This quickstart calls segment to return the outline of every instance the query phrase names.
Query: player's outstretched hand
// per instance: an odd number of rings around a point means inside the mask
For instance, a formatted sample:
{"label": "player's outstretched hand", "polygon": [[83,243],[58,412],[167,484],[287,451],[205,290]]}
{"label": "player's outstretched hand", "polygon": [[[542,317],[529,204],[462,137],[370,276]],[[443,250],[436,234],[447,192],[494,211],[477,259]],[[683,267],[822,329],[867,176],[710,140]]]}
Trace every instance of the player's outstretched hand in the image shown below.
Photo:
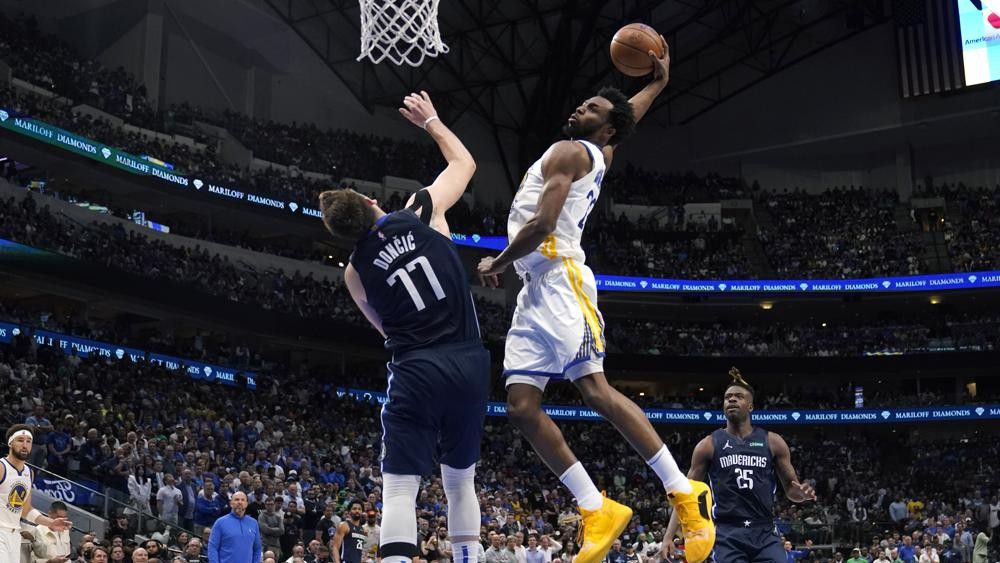
{"label": "player's outstretched hand", "polygon": [[660,34],[660,38],[664,53],[662,58],[657,57],[651,49],[648,53],[653,65],[654,81],[661,81],[667,83],[669,79],[670,62],[669,47],[664,37]]}
{"label": "player's outstretched hand", "polygon": [[69,530],[72,526],[72,522],[68,519],[64,517],[59,518],[53,518],[51,523],[47,527],[56,532]]}
{"label": "player's outstretched hand", "polygon": [[797,481],[793,481],[789,484],[791,485],[787,493],[787,498],[793,502],[799,503],[809,501],[815,501],[817,498],[815,491],[808,483],[804,483]]}
{"label": "player's outstretched hand", "polygon": [[429,120],[437,117],[437,112],[429,96],[424,90],[419,93],[412,93],[406,96],[403,101],[403,107],[399,108],[399,112],[408,120],[412,123],[422,128],[426,128]]}
{"label": "player's outstretched hand", "polygon": [[496,257],[485,257],[480,262],[477,269],[482,283],[485,287],[495,288],[499,287],[499,276],[506,268],[506,266],[496,261]]}

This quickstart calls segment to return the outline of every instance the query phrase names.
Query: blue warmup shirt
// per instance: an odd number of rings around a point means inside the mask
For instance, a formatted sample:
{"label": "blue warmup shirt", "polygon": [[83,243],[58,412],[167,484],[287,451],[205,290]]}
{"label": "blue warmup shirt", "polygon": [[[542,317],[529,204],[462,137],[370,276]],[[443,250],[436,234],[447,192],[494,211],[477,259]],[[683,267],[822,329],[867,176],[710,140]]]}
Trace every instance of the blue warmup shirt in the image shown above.
{"label": "blue warmup shirt", "polygon": [[208,547],[208,555],[209,563],[261,563],[262,555],[262,545],[258,522],[250,516],[239,517],[231,513],[217,519],[212,527]]}

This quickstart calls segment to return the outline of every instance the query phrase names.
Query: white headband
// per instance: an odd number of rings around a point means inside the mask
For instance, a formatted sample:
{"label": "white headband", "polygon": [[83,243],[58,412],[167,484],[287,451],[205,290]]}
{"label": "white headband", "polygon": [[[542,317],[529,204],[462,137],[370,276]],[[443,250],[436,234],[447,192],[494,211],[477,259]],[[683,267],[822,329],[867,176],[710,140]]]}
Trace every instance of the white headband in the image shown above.
{"label": "white headband", "polygon": [[33,439],[32,433],[27,430],[22,429],[12,434],[7,443],[9,448],[17,438],[21,436],[26,436]]}

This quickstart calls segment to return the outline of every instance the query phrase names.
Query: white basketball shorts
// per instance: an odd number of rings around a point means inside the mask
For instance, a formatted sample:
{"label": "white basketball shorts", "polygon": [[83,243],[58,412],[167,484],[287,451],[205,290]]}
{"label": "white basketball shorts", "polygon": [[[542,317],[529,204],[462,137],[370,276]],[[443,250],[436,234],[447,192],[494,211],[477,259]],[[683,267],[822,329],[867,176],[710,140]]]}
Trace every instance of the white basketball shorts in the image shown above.
{"label": "white basketball shorts", "polygon": [[21,538],[19,529],[4,528],[0,528],[0,563],[20,563],[21,557]]}
{"label": "white basketball shorts", "polygon": [[505,343],[504,374],[507,386],[517,383],[531,384],[543,390],[550,379],[567,379],[571,381],[603,370],[603,359],[605,355],[604,320],[596,305],[597,293],[594,275],[588,267],[568,258],[555,258],[543,268],[538,268],[524,276],[525,285],[519,293],[511,327]]}

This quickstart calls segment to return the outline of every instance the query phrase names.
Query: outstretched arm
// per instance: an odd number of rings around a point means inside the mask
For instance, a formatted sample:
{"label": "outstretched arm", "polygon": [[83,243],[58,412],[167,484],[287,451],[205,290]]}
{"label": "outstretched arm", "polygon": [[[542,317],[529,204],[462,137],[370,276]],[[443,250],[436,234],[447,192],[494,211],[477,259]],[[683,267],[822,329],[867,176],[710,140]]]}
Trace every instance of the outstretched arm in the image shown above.
{"label": "outstretched arm", "polygon": [[816,500],[816,494],[812,487],[806,483],[800,482],[791,463],[789,446],[780,435],[768,432],[768,439],[774,462],[776,471],[789,500],[796,503]]}
{"label": "outstretched arm", "polygon": [[[419,94],[413,93],[404,98],[404,107],[399,108],[400,113],[412,123],[425,129],[436,142],[440,151],[447,162],[447,166],[427,189],[431,197],[433,208],[431,226],[446,236],[450,236],[450,231],[444,218],[446,212],[463,194],[476,169],[476,164],[471,154],[459,139],[440,119],[428,95],[424,90]],[[406,206],[413,204],[415,196],[411,196]]]}
{"label": "outstretched arm", "polygon": [[528,220],[503,252],[499,256],[483,258],[478,267],[478,272],[484,285],[496,288],[499,284],[498,276],[512,263],[536,250],[555,229],[573,181],[589,163],[585,148],[579,143],[571,141],[561,141],[555,145],[552,151],[542,164],[543,187],[535,216]]}
{"label": "outstretched arm", "polygon": [[[653,64],[653,80],[629,100],[632,106],[636,123],[640,121],[648,111],[654,101],[665,88],[669,81],[670,61],[669,46],[661,34],[660,38],[663,48],[663,58],[658,58],[651,50],[648,54]],[[606,145],[603,149],[604,157],[609,167],[613,156],[615,145]]]}
{"label": "outstretched arm", "polygon": [[651,51],[649,55],[653,63],[653,80],[631,98],[630,102],[633,108],[636,124],[640,121],[648,111],[654,101],[664,89],[669,81],[669,69],[670,63],[669,46],[661,34],[660,38],[664,51],[663,58],[658,58]]}
{"label": "outstretched arm", "polygon": [[26,500],[22,506],[21,517],[31,523],[45,526],[57,532],[62,531],[69,530],[72,525],[71,521],[66,518],[51,518],[42,514],[38,511],[33,509],[31,502],[31,494],[29,490]]}

